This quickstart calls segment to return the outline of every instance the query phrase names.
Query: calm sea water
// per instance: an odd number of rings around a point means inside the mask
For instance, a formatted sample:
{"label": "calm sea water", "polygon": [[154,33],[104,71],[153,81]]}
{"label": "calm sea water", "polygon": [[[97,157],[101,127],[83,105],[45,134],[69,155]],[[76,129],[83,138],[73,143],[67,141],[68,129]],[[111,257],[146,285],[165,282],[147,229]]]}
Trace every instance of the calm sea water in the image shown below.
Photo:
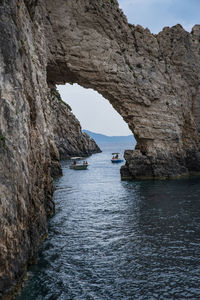
{"label": "calm sea water", "polygon": [[104,152],[88,158],[89,168],[85,171],[70,170],[68,161],[62,162],[64,176],[55,181],[55,193],[56,213],[49,221],[49,237],[41,247],[37,265],[32,266],[29,271],[29,279],[17,300],[51,300],[55,299],[64,300],[102,300],[177,299],[200,299],[200,179],[196,178],[173,181],[153,181],[121,182],[119,173],[120,165],[114,165],[110,161],[112,151],[120,150],[124,147],[110,147],[104,147]]}

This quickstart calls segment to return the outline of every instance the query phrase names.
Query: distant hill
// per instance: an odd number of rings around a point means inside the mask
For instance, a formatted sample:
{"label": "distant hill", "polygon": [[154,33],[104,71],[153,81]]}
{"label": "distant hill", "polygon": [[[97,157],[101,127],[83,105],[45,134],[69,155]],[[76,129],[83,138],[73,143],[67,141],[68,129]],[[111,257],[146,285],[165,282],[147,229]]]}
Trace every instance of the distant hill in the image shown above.
{"label": "distant hill", "polygon": [[135,146],[136,142],[135,139],[133,135],[123,136],[109,136],[97,133],[92,132],[87,130],[83,130],[83,132],[87,133],[90,137],[94,139],[97,144],[102,143],[100,144],[107,143],[117,143],[130,144],[134,144]]}

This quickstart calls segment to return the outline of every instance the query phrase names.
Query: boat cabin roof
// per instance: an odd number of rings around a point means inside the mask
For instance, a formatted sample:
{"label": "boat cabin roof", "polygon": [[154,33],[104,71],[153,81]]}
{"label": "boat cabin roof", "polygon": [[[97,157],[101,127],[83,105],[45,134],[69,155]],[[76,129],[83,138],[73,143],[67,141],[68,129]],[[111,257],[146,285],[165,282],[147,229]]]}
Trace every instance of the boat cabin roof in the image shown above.
{"label": "boat cabin roof", "polygon": [[118,152],[114,152],[116,153],[112,153],[112,155],[119,154],[121,153]]}

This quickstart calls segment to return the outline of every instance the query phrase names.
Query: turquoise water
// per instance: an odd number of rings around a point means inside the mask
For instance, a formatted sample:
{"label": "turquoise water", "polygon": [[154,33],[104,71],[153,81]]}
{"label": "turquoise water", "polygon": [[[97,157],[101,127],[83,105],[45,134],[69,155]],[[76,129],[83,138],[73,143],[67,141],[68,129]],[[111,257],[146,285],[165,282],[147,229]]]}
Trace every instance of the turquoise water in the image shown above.
{"label": "turquoise water", "polygon": [[196,178],[173,181],[153,181],[121,182],[119,170],[121,165],[110,163],[111,152],[122,150],[123,146],[114,148],[104,147],[104,152],[88,158],[89,168],[85,171],[69,170],[69,161],[62,161],[63,176],[55,181],[55,191],[54,198],[56,205],[56,213],[49,221],[49,237],[41,247],[37,265],[32,266],[29,271],[29,279],[17,300],[48,300],[52,299],[75,300],[94,300],[185,299],[200,299],[200,179]]}

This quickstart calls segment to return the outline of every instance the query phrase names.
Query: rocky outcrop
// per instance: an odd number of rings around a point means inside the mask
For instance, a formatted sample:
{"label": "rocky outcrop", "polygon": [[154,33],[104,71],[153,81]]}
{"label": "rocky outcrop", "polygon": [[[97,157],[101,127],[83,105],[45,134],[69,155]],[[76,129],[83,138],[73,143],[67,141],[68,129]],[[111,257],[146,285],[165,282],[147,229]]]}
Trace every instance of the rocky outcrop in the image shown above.
{"label": "rocky outcrop", "polygon": [[89,137],[86,133],[82,133],[81,125],[72,112],[70,106],[65,103],[62,99],[55,87],[51,88],[51,89],[51,96],[52,94],[51,102],[52,116],[53,132],[55,140],[56,145],[60,154],[60,158],[64,159],[65,158],[69,158],[73,156],[82,156],[80,157],[88,156],[92,154],[102,152],[94,140]]}
{"label": "rocky outcrop", "polygon": [[0,0],[0,137],[0,258],[0,297],[11,292],[24,276],[26,264],[36,255],[40,242],[47,235],[47,216],[52,213],[54,206],[52,199],[53,187],[51,174],[53,165],[58,170],[59,152],[71,150],[67,146],[55,139],[56,135],[62,137],[55,126],[56,112],[51,108],[54,106],[50,86],[61,83],[77,83],[87,88],[93,88],[104,96],[120,114],[127,123],[134,134],[137,141],[136,151],[125,154],[127,162],[122,171],[122,176],[132,178],[177,176],[200,171],[199,117],[200,107],[200,26],[196,25],[190,34],[179,25],[165,29],[157,35],[152,35],[148,29],[128,24],[116,0],[78,0],[74,1],[58,0]]}

